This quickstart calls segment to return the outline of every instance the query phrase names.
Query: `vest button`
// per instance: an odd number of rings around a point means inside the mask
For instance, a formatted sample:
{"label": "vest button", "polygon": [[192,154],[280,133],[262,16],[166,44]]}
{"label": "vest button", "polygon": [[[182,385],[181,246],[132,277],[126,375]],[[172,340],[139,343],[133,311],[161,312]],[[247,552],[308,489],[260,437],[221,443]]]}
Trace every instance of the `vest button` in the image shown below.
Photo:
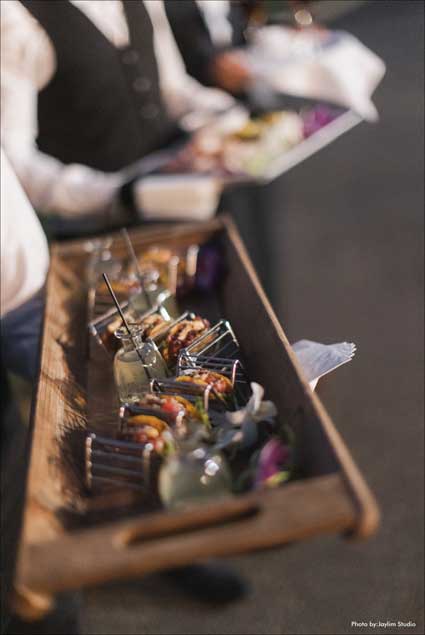
{"label": "vest button", "polygon": [[140,112],[140,116],[145,119],[152,119],[156,118],[159,114],[159,110],[158,106],[152,103],[149,103],[142,107],[139,112]]}
{"label": "vest button", "polygon": [[144,92],[148,91],[151,87],[151,81],[146,77],[139,77],[135,79],[133,83],[133,87],[136,92]]}
{"label": "vest button", "polygon": [[133,49],[131,49],[125,51],[122,56],[122,62],[127,65],[132,65],[136,64],[139,59],[139,55],[137,51]]}

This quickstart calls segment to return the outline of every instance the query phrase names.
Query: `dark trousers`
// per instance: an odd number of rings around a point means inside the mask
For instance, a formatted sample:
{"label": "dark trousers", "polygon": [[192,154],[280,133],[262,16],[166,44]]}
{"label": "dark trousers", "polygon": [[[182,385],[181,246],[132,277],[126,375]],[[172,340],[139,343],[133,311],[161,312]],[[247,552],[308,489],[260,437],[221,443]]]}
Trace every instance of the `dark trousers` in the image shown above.
{"label": "dark trousers", "polygon": [[44,307],[44,289],[42,289],[25,303],[3,316],[0,323],[1,339],[1,356],[4,369],[30,381],[35,381],[38,367],[39,343]]}
{"label": "dark trousers", "polygon": [[1,519],[1,633],[7,632],[10,622],[8,598],[12,585],[21,526],[29,448],[31,434],[28,426],[22,422],[16,402],[12,394],[8,376],[9,371],[31,381],[35,380],[37,372],[39,343],[44,303],[44,294],[41,290],[25,304],[7,314],[0,322],[1,367]]}

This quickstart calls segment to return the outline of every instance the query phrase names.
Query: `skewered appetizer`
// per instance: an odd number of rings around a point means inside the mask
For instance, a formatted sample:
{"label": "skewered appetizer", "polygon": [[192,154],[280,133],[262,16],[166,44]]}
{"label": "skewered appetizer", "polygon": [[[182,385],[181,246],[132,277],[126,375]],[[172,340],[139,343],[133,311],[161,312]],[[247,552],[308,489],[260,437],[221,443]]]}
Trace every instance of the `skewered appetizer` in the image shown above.
{"label": "skewered appetizer", "polygon": [[181,350],[187,347],[210,328],[210,324],[208,320],[202,318],[198,316],[193,319],[184,319],[175,324],[168,333],[164,344],[162,352],[164,359],[168,365],[173,366],[176,362],[179,354]]}

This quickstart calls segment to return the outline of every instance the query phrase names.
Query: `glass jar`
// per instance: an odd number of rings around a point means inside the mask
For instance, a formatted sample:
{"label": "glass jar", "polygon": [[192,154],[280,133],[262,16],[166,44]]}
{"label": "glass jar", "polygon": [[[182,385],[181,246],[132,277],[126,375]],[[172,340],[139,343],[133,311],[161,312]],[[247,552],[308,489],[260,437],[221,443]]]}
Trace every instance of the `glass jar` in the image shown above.
{"label": "glass jar", "polygon": [[162,378],[166,376],[166,369],[160,353],[152,342],[143,343],[142,338],[142,329],[137,325],[130,325],[131,337],[124,326],[115,331],[115,336],[120,342],[122,346],[114,356],[114,375],[120,402],[133,402],[139,399],[146,390],[151,380],[155,378]]}
{"label": "glass jar", "polygon": [[96,239],[88,241],[84,244],[85,251],[90,254],[87,272],[89,284],[93,286],[97,284],[100,278],[102,273],[107,273],[110,278],[117,278],[120,274],[122,270],[122,262],[113,257],[110,249],[112,242],[112,238],[106,238],[104,239]]}
{"label": "glass jar", "polygon": [[141,316],[151,308],[157,304],[156,298],[157,294],[156,292],[157,288],[157,272],[155,272],[156,275],[144,273],[143,276],[143,283],[144,289],[140,289],[135,293],[131,294],[129,298],[129,303],[134,312]]}
{"label": "glass jar", "polygon": [[102,273],[106,273],[110,278],[115,279],[122,273],[122,262],[113,256],[110,250],[112,243],[112,238],[105,238],[92,241],[92,255],[94,276],[100,277]]}
{"label": "glass jar", "polygon": [[177,451],[168,456],[161,468],[159,476],[159,491],[163,504],[169,508],[179,508],[194,504],[198,504],[229,495],[231,491],[231,474],[225,459],[219,451],[200,443],[194,448],[180,447]]}
{"label": "glass jar", "polygon": [[161,305],[165,308],[168,314],[173,318],[177,318],[179,314],[175,296],[159,282],[159,272],[153,269],[146,272],[143,276],[145,291],[140,291],[131,295],[129,300],[130,305],[134,312],[141,316],[154,306]]}

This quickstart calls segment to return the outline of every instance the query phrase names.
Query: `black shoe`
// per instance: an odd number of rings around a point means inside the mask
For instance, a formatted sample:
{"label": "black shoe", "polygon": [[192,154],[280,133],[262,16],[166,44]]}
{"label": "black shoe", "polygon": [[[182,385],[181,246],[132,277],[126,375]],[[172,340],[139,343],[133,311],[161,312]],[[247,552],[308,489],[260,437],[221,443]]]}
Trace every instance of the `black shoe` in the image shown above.
{"label": "black shoe", "polygon": [[211,563],[203,565],[193,565],[169,570],[163,573],[171,580],[183,591],[204,602],[217,603],[229,603],[242,598],[249,590],[248,584],[231,568],[221,564]]}

